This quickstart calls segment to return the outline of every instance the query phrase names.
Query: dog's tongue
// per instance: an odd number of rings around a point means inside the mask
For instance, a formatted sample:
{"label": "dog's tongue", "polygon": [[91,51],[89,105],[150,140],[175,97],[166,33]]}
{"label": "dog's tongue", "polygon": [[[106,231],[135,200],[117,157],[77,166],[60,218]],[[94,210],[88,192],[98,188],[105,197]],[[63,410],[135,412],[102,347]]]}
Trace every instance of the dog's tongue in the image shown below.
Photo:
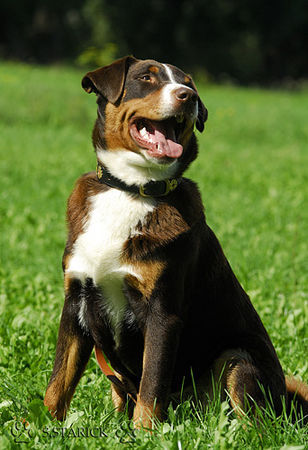
{"label": "dog's tongue", "polygon": [[172,158],[177,158],[181,156],[183,151],[182,145],[177,142],[175,131],[175,122],[172,120],[156,121],[147,119],[143,119],[139,124],[139,126],[135,123],[131,130],[132,135],[136,138],[143,148],[146,148],[149,154],[154,157],[159,158],[167,157]]}
{"label": "dog's tongue", "polygon": [[176,142],[176,139],[174,129],[170,126],[166,126],[165,123],[163,127],[159,122],[152,122],[151,124],[154,129],[154,133],[151,133],[151,140],[155,146],[151,146],[151,155],[158,157],[162,157],[166,156],[172,158],[177,158],[181,156],[183,151],[182,145]]}
{"label": "dog's tongue", "polygon": [[156,121],[148,119],[141,119],[136,121],[131,125],[130,130],[131,135],[140,147],[146,149],[151,156],[157,158],[162,158],[167,157],[177,159],[183,154],[183,146],[179,143],[177,141],[175,130],[177,124],[175,120],[171,119],[160,121]]}

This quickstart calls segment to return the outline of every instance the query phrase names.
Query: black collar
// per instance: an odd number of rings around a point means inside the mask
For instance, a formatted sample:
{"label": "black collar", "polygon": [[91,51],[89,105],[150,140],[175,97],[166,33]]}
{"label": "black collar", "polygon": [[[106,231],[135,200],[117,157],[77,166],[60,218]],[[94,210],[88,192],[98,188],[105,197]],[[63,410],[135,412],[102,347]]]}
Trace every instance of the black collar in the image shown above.
{"label": "black collar", "polygon": [[108,171],[106,167],[97,162],[97,177],[99,182],[101,183],[117,189],[140,195],[143,197],[162,197],[167,195],[176,189],[182,179],[180,178],[167,179],[159,181],[151,181],[143,185],[127,185],[126,183],[115,177]]}

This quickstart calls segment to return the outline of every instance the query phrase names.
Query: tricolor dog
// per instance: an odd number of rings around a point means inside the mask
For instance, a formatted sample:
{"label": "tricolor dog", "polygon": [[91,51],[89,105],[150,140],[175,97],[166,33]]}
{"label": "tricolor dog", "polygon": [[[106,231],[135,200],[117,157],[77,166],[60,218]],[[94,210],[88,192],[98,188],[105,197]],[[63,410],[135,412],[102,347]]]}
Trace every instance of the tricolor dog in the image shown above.
{"label": "tricolor dog", "polygon": [[65,300],[60,326],[53,372],[46,393],[45,404],[57,419],[63,419],[94,347],[98,359],[106,369],[106,357],[112,366],[107,374],[111,380],[112,396],[116,409],[122,412],[128,400],[130,413],[136,427],[153,428],[154,417],[161,420],[170,400],[178,401],[180,391],[189,396],[192,392],[192,373],[200,401],[211,395],[212,379],[220,380],[222,396],[227,396],[236,411],[253,411],[256,404],[262,408],[269,397],[278,416],[282,410],[282,397],[288,402],[298,390],[297,398],[306,415],[308,397],[305,385],[294,381],[287,383],[272,343],[257,313],[233,272],[213,232],[206,223],[201,197],[196,184],[182,175],[197,155],[197,143],[193,127],[202,132],[207,118],[207,111],[200,98],[191,77],[174,66],[150,60],[139,60],[129,56],[86,74],[82,81],[84,91],[97,94],[98,113],[93,132],[93,143],[97,157],[97,172],[90,172],[79,178],[69,199],[67,212],[68,236],[63,259],[65,283]]}

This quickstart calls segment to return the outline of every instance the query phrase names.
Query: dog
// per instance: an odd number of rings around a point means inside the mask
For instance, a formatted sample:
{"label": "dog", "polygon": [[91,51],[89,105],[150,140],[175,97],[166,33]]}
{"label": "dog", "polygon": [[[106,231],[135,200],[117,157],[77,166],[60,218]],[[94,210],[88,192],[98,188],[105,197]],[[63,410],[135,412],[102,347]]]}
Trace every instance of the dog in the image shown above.
{"label": "dog", "polygon": [[[305,416],[308,412],[308,387],[292,378],[287,382],[271,340],[249,298],[236,278],[213,232],[206,223],[201,197],[197,185],[182,175],[197,155],[197,142],[193,127],[202,133],[208,114],[191,77],[174,66],[127,56],[107,66],[87,73],[82,80],[82,89],[97,96],[98,111],[92,138],[97,157],[97,172],[86,173],[77,182],[67,204],[68,237],[63,258],[65,301],[60,324],[54,367],[47,389],[44,403],[56,419],[63,420],[76,387],[93,349],[111,381],[112,397],[116,410],[123,411],[127,406],[135,427],[152,428],[156,419],[162,420],[169,401],[179,401],[180,394],[190,396],[193,383],[200,399],[211,398],[213,380],[220,383],[222,397],[227,396],[238,415],[264,407],[269,399],[276,414],[281,415],[284,398],[288,405],[295,396]],[[108,369],[106,357],[113,369]]]}

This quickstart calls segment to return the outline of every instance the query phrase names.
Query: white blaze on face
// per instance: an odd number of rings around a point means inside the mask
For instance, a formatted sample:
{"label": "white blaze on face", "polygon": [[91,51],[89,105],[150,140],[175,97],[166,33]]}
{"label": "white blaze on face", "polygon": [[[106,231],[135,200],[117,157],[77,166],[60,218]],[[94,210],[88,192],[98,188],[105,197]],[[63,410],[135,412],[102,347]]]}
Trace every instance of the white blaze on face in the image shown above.
{"label": "white blaze on face", "polygon": [[[191,88],[183,84],[176,82],[174,75],[171,69],[167,64],[163,64],[165,70],[168,77],[170,81],[166,84],[162,90],[162,97],[161,104],[159,110],[161,114],[167,117],[173,114],[174,107],[176,106],[174,93],[177,89],[182,88],[190,89],[194,92]],[[198,113],[198,106],[196,101],[196,105],[194,113],[191,120],[195,121],[197,117]]]}
{"label": "white blaze on face", "polygon": [[172,71],[168,66],[169,65],[163,64],[164,67],[169,78],[171,82],[172,83],[177,84],[177,83],[174,78]]}

